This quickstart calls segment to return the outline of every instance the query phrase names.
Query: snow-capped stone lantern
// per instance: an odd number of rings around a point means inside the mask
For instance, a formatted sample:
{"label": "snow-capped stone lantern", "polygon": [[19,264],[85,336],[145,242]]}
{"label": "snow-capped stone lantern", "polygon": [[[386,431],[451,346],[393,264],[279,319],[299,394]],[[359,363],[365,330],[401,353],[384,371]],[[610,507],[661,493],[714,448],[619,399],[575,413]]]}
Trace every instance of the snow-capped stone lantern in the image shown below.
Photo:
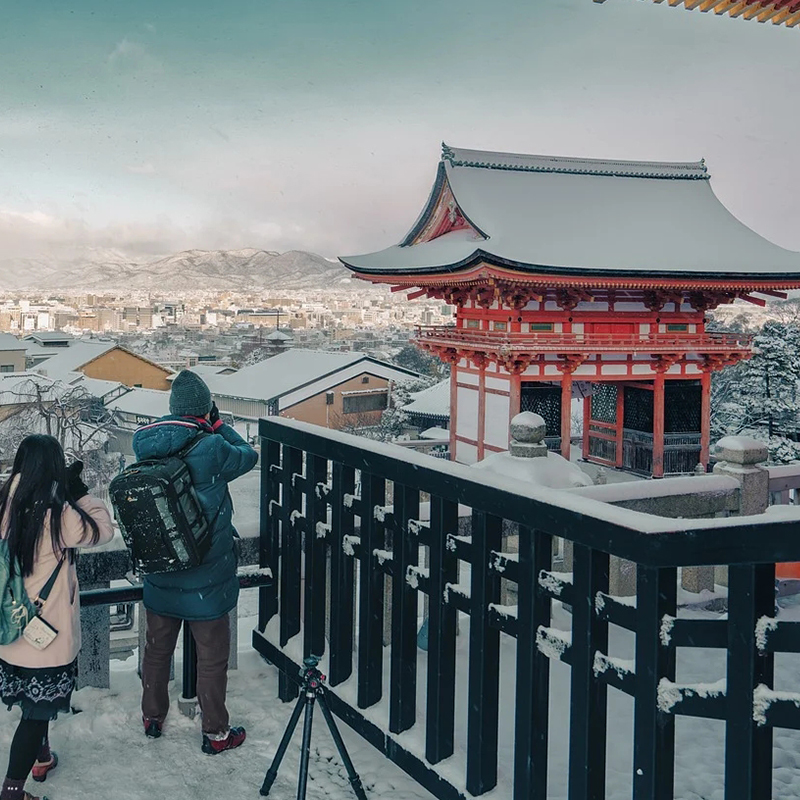
{"label": "snow-capped stone lantern", "polygon": [[543,417],[538,414],[526,411],[518,414],[512,418],[510,425],[511,440],[509,450],[512,456],[525,458],[546,457],[549,450],[544,442],[546,431],[546,423]]}

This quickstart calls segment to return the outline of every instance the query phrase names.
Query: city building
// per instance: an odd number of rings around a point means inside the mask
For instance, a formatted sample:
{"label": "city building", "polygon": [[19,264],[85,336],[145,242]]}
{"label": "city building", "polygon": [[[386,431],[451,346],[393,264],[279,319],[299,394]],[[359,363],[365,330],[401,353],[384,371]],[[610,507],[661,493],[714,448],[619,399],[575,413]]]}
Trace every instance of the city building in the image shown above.
{"label": "city building", "polygon": [[90,378],[121,383],[126,386],[165,390],[169,388],[168,378],[172,374],[171,370],[129,350],[111,341],[73,340],[67,348],[59,348],[57,352],[36,364],[35,370],[41,374],[68,382],[72,382],[78,373]]}
{"label": "city building", "polygon": [[15,337],[9,334],[4,333],[0,333],[0,373],[12,373],[23,372],[26,367],[26,346]]}

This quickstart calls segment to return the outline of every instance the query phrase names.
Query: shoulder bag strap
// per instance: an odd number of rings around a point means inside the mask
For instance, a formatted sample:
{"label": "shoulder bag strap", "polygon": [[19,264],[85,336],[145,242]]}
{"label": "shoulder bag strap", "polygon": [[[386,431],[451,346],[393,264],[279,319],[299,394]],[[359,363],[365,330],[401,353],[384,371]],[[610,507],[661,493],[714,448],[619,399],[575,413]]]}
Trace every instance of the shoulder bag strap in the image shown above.
{"label": "shoulder bag strap", "polygon": [[57,565],[51,574],[48,580],[37,596],[33,601],[37,608],[41,611],[53,588],[67,555],[67,549],[65,549]]}

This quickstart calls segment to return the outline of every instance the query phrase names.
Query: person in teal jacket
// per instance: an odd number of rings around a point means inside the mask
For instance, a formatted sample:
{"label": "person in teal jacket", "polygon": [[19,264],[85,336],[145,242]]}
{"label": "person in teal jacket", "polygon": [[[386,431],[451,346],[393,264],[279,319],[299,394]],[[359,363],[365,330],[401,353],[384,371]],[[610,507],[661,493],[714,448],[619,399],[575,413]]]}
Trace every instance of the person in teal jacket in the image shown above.
{"label": "person in teal jacket", "polygon": [[202,716],[203,752],[211,755],[240,746],[246,737],[244,727],[230,727],[226,698],[230,630],[229,613],[237,604],[239,591],[235,543],[236,532],[232,522],[233,508],[228,487],[229,482],[250,471],[257,463],[257,453],[233,428],[223,423],[206,383],[191,371],[183,370],[174,379],[170,395],[170,415],[137,430],[133,438],[133,449],[138,460],[161,458],[175,454],[194,442],[184,457],[201,506],[212,527],[211,546],[202,563],[196,567],[178,572],[150,574],[144,577],[143,600],[146,611],[146,641],[142,664],[142,711],[145,734],[152,738],[160,737],[169,706],[168,687],[171,661],[183,621],[190,625],[197,651],[197,694]]}

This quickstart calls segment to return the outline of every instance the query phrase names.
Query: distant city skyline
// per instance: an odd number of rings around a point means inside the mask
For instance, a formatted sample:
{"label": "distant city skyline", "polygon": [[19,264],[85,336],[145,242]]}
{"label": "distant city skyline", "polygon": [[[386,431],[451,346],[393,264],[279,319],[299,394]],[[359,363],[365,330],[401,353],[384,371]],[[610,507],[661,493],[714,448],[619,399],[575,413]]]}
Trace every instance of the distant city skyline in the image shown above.
{"label": "distant city skyline", "polygon": [[107,0],[44,1],[5,8],[0,49],[0,260],[44,256],[68,259],[82,247],[116,248],[135,256],[154,256],[188,248],[308,249],[329,257],[379,249],[399,241],[421,210],[433,180],[441,141],[462,147],[603,158],[707,161],[717,196],[742,221],[783,247],[800,250],[800,232],[793,217],[800,195],[800,164],[789,156],[799,116],[795,75],[800,74],[798,31],[619,0],[599,5],[587,0],[461,0],[398,0],[390,4],[361,0],[232,0],[226,4]]}

